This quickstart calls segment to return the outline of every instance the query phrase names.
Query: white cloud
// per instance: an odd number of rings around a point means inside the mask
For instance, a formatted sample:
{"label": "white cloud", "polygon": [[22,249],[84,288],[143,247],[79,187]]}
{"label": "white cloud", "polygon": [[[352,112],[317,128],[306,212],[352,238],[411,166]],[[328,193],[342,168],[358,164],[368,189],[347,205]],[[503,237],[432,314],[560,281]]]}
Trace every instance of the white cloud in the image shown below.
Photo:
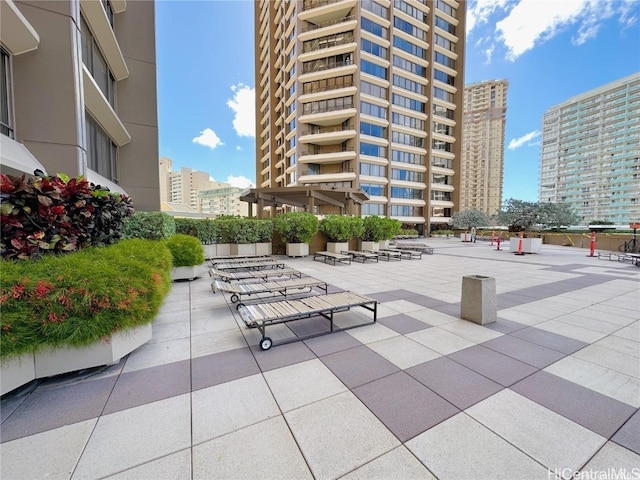
{"label": "white cloud", "polygon": [[254,188],[255,184],[251,180],[244,176],[235,176],[229,175],[226,182],[235,187],[242,188]]}
{"label": "white cloud", "polygon": [[236,146],[236,150],[238,151],[242,151],[244,149],[240,146]]}
{"label": "white cloud", "polygon": [[515,150],[525,144],[527,144],[532,140],[540,136],[540,131],[536,130],[524,135],[518,138],[511,140],[507,148],[511,150]]}
{"label": "white cloud", "polygon": [[214,131],[211,129],[207,128],[200,132],[200,136],[193,138],[192,142],[211,148],[212,150],[219,146],[224,145],[224,144]]}
{"label": "white cloud", "polygon": [[[512,62],[524,53],[549,40],[570,27],[575,31],[571,39],[572,45],[579,46],[596,37],[604,22],[616,16],[623,30],[634,26],[638,20],[635,10],[636,0],[475,0],[468,3],[466,27],[468,34],[476,30],[480,36],[476,43],[477,47],[494,39],[503,43],[507,50],[506,58]],[[491,58],[490,51],[481,49],[489,61]],[[495,24],[495,31],[491,32],[491,28],[480,28]]]}
{"label": "white cloud", "polygon": [[255,137],[256,128],[255,127],[255,88],[251,88],[246,85],[240,83],[231,87],[234,94],[233,98],[227,101],[227,105],[235,114],[233,121],[233,126],[238,136]]}

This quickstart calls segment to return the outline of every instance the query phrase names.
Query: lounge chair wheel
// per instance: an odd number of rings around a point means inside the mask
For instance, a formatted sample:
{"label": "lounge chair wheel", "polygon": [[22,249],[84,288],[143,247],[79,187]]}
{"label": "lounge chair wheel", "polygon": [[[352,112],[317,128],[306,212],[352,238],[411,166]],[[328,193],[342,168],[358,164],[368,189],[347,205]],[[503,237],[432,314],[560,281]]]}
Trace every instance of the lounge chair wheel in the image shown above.
{"label": "lounge chair wheel", "polygon": [[237,302],[239,299],[238,295],[236,294],[232,294],[230,298],[230,301],[233,303]]}
{"label": "lounge chair wheel", "polygon": [[236,306],[236,310],[239,310],[241,306],[245,306],[245,304],[243,303],[238,303]]}
{"label": "lounge chair wheel", "polygon": [[271,348],[272,344],[272,339],[268,337],[263,337],[260,343],[260,346],[261,350],[267,350]]}

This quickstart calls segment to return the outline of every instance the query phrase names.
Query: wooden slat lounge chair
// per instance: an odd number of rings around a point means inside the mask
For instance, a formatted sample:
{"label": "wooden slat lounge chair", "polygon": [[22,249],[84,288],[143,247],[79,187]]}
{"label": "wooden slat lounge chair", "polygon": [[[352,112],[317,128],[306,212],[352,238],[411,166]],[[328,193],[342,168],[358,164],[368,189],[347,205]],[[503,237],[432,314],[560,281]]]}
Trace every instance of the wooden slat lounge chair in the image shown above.
{"label": "wooden slat lounge chair", "polygon": [[411,243],[409,242],[399,242],[394,245],[398,248],[406,250],[418,250],[425,254],[433,254],[433,247],[430,246],[424,243],[416,242]]}
{"label": "wooden slat lounge chair", "polygon": [[[377,322],[377,301],[368,297],[348,291],[314,296],[293,300],[286,300],[270,303],[265,303],[239,306],[238,311],[244,323],[251,328],[258,328],[262,336],[260,343],[260,348],[265,351],[272,347],[273,342],[265,333],[267,325],[272,325],[321,316],[329,320],[330,324],[330,330],[321,334],[331,333],[334,329],[334,313],[346,311],[358,306],[363,308],[373,313],[373,323]],[[354,325],[341,329],[353,328],[362,325]]]}
{"label": "wooden slat lounge chair", "polygon": [[375,262],[378,263],[379,259],[377,254],[363,251],[348,250],[346,251],[342,251],[341,253],[346,255],[350,255],[353,261],[358,261],[363,263],[363,264],[367,261]]}
{"label": "wooden slat lounge chair", "polygon": [[300,278],[252,283],[233,282],[221,280],[214,280],[211,285],[213,292],[220,291],[231,293],[230,299],[233,304],[242,300],[242,295],[246,296],[266,294],[279,295],[286,297],[291,294],[310,293],[314,287],[323,290],[326,294],[328,290],[328,283],[312,277],[304,277]]}
{"label": "wooden slat lounge chair", "polygon": [[388,249],[383,249],[383,251],[395,252],[399,252],[401,254],[401,258],[404,259],[410,260],[415,259],[421,259],[422,257],[422,252],[418,250],[406,250],[398,248],[386,248]]}
{"label": "wooden slat lounge chair", "polygon": [[210,276],[216,278],[228,281],[237,280],[235,281],[248,280],[266,281],[269,279],[286,277],[285,278],[302,278],[302,272],[294,269],[285,267],[285,268],[259,270],[243,271],[238,272],[218,270],[215,268],[210,269],[209,272]]}
{"label": "wooden slat lounge chair", "polygon": [[341,254],[325,251],[314,252],[314,260],[320,260],[326,263],[330,263],[336,266],[336,262],[350,264],[351,262],[351,256],[349,255]]}
{"label": "wooden slat lounge chair", "polygon": [[255,261],[273,261],[274,259],[267,255],[229,255],[227,256],[219,256],[209,259],[209,264],[215,265],[221,263],[246,262]]}
{"label": "wooden slat lounge chair", "polygon": [[232,271],[241,270],[253,270],[276,269],[285,268],[285,263],[280,261],[265,262],[261,262],[257,261],[259,262],[221,263],[214,266],[218,270]]}
{"label": "wooden slat lounge chair", "polygon": [[387,261],[396,260],[400,261],[402,258],[400,252],[395,251],[383,250],[385,249],[376,251],[366,250],[363,251],[370,253],[374,253],[378,255],[379,259],[385,260]]}

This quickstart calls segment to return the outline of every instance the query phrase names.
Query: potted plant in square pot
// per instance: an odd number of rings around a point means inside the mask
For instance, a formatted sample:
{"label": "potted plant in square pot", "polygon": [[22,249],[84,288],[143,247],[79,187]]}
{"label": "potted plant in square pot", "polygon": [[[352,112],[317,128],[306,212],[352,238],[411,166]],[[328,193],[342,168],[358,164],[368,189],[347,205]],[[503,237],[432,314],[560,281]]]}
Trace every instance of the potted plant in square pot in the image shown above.
{"label": "potted plant in square pot", "polygon": [[365,251],[378,251],[380,247],[380,241],[383,240],[385,232],[384,227],[384,218],[375,215],[371,215],[363,218],[363,231],[360,237],[360,250]]}
{"label": "potted plant in square pot", "polygon": [[396,219],[386,218],[382,218],[383,222],[383,238],[379,243],[380,249],[384,249],[389,247],[389,241],[400,232],[402,225],[400,221]]}
{"label": "potted plant in square pot", "polygon": [[352,238],[359,237],[362,233],[364,229],[362,218],[335,214],[331,214],[324,217],[319,224],[319,230],[325,234],[328,240],[326,250],[335,253],[340,253],[349,249],[349,242]]}
{"label": "potted plant in square pot", "polygon": [[172,254],[173,264],[170,276],[171,280],[194,280],[198,275],[198,270],[204,262],[204,252],[202,244],[198,238],[188,235],[180,234],[176,234],[167,239],[167,245]]}
{"label": "potted plant in square pot", "polygon": [[308,212],[287,212],[277,216],[275,220],[275,229],[286,243],[286,255],[292,257],[300,257],[309,255],[309,245],[314,235],[317,231],[319,222],[316,216]]}
{"label": "potted plant in square pot", "polygon": [[258,240],[258,234],[255,221],[241,217],[237,217],[228,219],[229,227],[229,234],[231,241],[231,255],[256,255],[256,243]]}
{"label": "potted plant in square pot", "polygon": [[254,220],[257,232],[256,253],[258,255],[272,255],[272,243],[274,226],[272,219],[261,219],[259,220]]}

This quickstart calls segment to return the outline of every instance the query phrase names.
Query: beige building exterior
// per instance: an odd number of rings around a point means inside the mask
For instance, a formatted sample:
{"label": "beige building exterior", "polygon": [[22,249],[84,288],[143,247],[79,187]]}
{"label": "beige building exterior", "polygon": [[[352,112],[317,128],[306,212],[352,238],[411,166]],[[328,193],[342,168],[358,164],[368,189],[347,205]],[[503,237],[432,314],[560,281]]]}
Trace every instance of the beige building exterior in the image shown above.
{"label": "beige building exterior", "polygon": [[[453,0],[306,0],[295,2],[280,0],[257,0],[255,4],[256,98],[257,132],[256,178],[258,188],[280,188],[322,185],[326,188],[360,188],[370,196],[358,213],[388,216],[428,232],[431,225],[447,223],[458,203],[460,158],[461,153],[465,18],[466,3]],[[314,209],[316,213],[329,213],[340,210],[330,203]]]}
{"label": "beige building exterior", "polygon": [[41,1],[0,0],[0,41],[2,49],[0,103],[2,172],[32,174],[35,166],[49,174],[64,173],[72,177],[81,175],[93,182],[130,195],[137,210],[160,210],[160,198],[157,163],[158,145],[154,1],[149,0],[75,0]]}
{"label": "beige building exterior", "polygon": [[501,208],[502,193],[508,80],[490,80],[471,84],[465,86],[462,152],[462,159],[460,167],[460,211],[472,209],[480,211],[490,216],[496,213]]}
{"label": "beige building exterior", "polygon": [[248,217],[248,204],[240,199],[241,194],[246,190],[238,187],[234,187],[227,183],[218,183],[213,187],[199,192],[199,206],[201,212],[218,216],[225,215]]}

